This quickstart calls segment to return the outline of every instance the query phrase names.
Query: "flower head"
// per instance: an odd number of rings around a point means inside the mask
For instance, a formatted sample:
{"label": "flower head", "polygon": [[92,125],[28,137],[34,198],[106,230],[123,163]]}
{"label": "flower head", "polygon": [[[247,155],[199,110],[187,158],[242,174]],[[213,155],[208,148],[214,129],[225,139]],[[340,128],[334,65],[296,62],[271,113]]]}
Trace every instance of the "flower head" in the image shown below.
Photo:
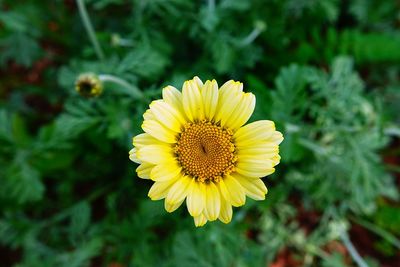
{"label": "flower head", "polygon": [[149,109],[145,112],[142,127],[145,133],[133,137],[134,148],[130,151],[130,159],[140,165],[137,169],[138,177],[146,179],[155,181],[148,194],[152,200],[165,199],[165,209],[169,212],[173,212],[186,200],[187,209],[194,220],[196,226],[202,226],[208,221],[220,220],[225,223],[230,222],[232,217],[232,206],[237,207],[244,205],[247,196],[256,200],[264,200],[268,189],[260,178],[275,172],[274,166],[280,162],[279,145],[283,139],[282,134],[275,130],[274,122],[266,120],[253,122],[243,126],[253,113],[256,99],[253,94],[243,92],[243,83],[228,80],[219,90],[216,80],[203,82],[197,77],[185,82],[181,92],[172,86],[168,86],[163,89],[163,99],[151,102]]}
{"label": "flower head", "polygon": [[84,73],[86,74],[81,74],[77,79],[75,84],[75,88],[78,93],[82,96],[90,98],[91,97],[95,97],[99,96],[102,92],[103,86],[101,81],[97,75],[92,73]]}

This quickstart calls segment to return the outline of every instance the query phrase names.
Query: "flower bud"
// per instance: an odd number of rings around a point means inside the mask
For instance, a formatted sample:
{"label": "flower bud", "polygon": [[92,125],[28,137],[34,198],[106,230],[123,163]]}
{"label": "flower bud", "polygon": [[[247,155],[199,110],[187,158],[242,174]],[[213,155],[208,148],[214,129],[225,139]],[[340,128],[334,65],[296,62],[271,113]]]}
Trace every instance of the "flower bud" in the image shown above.
{"label": "flower bud", "polygon": [[99,96],[102,92],[103,88],[103,85],[101,81],[96,74],[92,73],[85,73],[80,75],[77,79],[75,83],[75,88],[76,90],[81,96],[89,98],[95,97]]}

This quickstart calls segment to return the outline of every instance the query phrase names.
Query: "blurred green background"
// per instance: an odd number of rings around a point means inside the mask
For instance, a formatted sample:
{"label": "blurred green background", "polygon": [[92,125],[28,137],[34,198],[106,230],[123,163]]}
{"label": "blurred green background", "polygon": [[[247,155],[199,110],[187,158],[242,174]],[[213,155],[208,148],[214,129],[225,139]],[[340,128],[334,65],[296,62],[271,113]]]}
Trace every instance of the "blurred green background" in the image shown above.
{"label": "blurred green background", "polygon": [[[400,126],[400,2],[392,0],[266,0],[207,0],[199,1],[177,0],[98,0],[82,1],[92,22],[99,47],[96,51],[86,30],[76,1],[0,0],[0,266],[31,267],[48,267],[209,266],[229,267],[244,266],[336,266],[399,266],[400,258]],[[172,214],[165,212],[161,201],[153,202],[146,197],[152,181],[137,179],[135,172],[136,165],[127,159],[132,137],[141,132],[142,115],[151,101],[160,97],[162,87],[171,84],[179,88],[184,80],[191,79],[196,74],[203,80],[216,78],[220,85],[230,79],[242,81],[246,89],[257,96],[257,107],[252,119],[273,119],[286,138],[281,146],[282,161],[275,174],[264,179],[269,191],[266,201],[256,202],[248,199],[245,207],[235,208],[232,222],[226,226],[218,221],[196,229],[184,206]],[[75,79],[84,72],[112,75],[127,82],[132,88],[128,89],[114,82],[104,83],[104,92],[98,98],[84,98],[75,91]],[[144,93],[141,97],[133,93],[137,89]]]}

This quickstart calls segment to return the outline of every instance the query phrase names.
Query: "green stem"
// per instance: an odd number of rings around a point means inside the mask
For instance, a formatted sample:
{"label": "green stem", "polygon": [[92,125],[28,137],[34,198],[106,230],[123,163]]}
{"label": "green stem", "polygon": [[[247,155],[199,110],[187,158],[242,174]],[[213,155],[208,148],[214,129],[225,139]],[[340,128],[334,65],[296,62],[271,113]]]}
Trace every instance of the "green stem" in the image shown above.
{"label": "green stem", "polygon": [[134,98],[141,99],[145,96],[143,94],[138,88],[131,85],[126,81],[122,79],[112,75],[106,74],[101,74],[97,77],[103,82],[109,82],[114,83],[121,86],[125,89],[127,89],[126,93],[134,97]]}
{"label": "green stem", "polygon": [[99,59],[102,60],[104,59],[104,55],[102,50],[96,38],[94,30],[85,6],[83,0],[76,0],[81,18],[87,33],[88,34],[95,51]]}
{"label": "green stem", "polygon": [[241,47],[242,46],[246,46],[252,43],[259,35],[262,31],[262,30],[258,28],[254,28],[251,33],[240,42]]}
{"label": "green stem", "polygon": [[262,21],[256,21],[255,23],[255,27],[245,38],[240,41],[239,45],[242,46],[246,46],[252,43],[266,28],[266,24]]}
{"label": "green stem", "polygon": [[208,8],[210,13],[213,13],[215,10],[215,0],[208,0]]}
{"label": "green stem", "polygon": [[400,249],[400,240],[398,240],[395,236],[381,228],[372,223],[365,220],[359,219],[354,217],[350,217],[351,220],[360,225],[364,227],[374,233],[378,235],[386,240],[394,246],[399,249]]}
{"label": "green stem", "polygon": [[341,230],[340,237],[343,243],[347,249],[353,259],[359,267],[368,267],[368,264],[364,261],[355,248],[351,242],[348,236],[347,232]]}

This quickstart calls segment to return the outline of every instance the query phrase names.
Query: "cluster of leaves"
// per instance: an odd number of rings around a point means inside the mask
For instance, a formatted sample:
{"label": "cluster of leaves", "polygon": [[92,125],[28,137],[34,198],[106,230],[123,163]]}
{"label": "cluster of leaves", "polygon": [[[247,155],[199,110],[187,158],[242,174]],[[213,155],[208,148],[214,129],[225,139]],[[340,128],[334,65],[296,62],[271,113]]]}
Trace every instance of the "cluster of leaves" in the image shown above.
{"label": "cluster of leaves", "polygon": [[[281,146],[285,157],[284,161],[288,163],[302,162],[301,167],[289,171],[286,176],[296,187],[306,192],[310,202],[315,204],[321,208],[334,205],[340,201],[341,208],[345,210],[349,209],[357,213],[369,213],[375,211],[375,200],[378,196],[397,197],[397,191],[384,169],[380,156],[377,152],[387,144],[388,138],[383,132],[381,116],[377,104],[369,100],[364,95],[364,86],[358,75],[353,72],[351,60],[347,58],[338,58],[333,62],[330,75],[321,70],[293,65],[282,69],[276,80],[276,89],[273,93],[272,100],[271,116],[278,122],[285,122],[286,142]],[[304,164],[307,158],[311,164]]]}
{"label": "cluster of leaves", "polygon": [[[0,1],[0,266],[28,266],[263,266],[271,264],[282,252],[289,251],[297,265],[318,266],[350,266],[352,261],[346,253],[330,248],[334,242],[341,242],[351,224],[357,221],[384,238],[374,245],[387,256],[393,256],[400,245],[394,234],[400,235],[398,224],[400,209],[391,203],[398,203],[398,189],[381,156],[400,134],[399,94],[400,32],[398,28],[398,4],[394,1],[364,0],[349,1],[277,0],[222,0],[218,1],[156,0],[95,0],[85,1],[105,57],[99,60],[86,34],[75,1],[61,0],[38,4],[36,0],[16,1]],[[236,210],[231,224],[211,223],[197,230],[183,207],[171,215],[163,210],[162,203],[149,201],[147,192],[151,183],[136,178],[135,165],[127,159],[132,137],[139,132],[143,114],[151,100],[160,96],[160,88],[168,84],[178,86],[195,75],[205,79],[215,78],[220,82],[231,78],[243,81],[246,89],[256,94],[258,104],[253,119],[273,119],[285,137],[281,150],[282,161],[276,173],[265,180],[270,190],[265,202],[248,201],[246,206]],[[144,93],[139,98],[117,84],[105,83],[104,93],[96,99],[83,99],[74,90],[75,78],[85,72],[113,75],[123,79]],[[25,79],[25,72],[37,74],[38,80]],[[41,62],[51,62],[45,69],[37,70]],[[373,267],[380,259],[368,259]],[[398,157],[398,148],[392,154]]]}

